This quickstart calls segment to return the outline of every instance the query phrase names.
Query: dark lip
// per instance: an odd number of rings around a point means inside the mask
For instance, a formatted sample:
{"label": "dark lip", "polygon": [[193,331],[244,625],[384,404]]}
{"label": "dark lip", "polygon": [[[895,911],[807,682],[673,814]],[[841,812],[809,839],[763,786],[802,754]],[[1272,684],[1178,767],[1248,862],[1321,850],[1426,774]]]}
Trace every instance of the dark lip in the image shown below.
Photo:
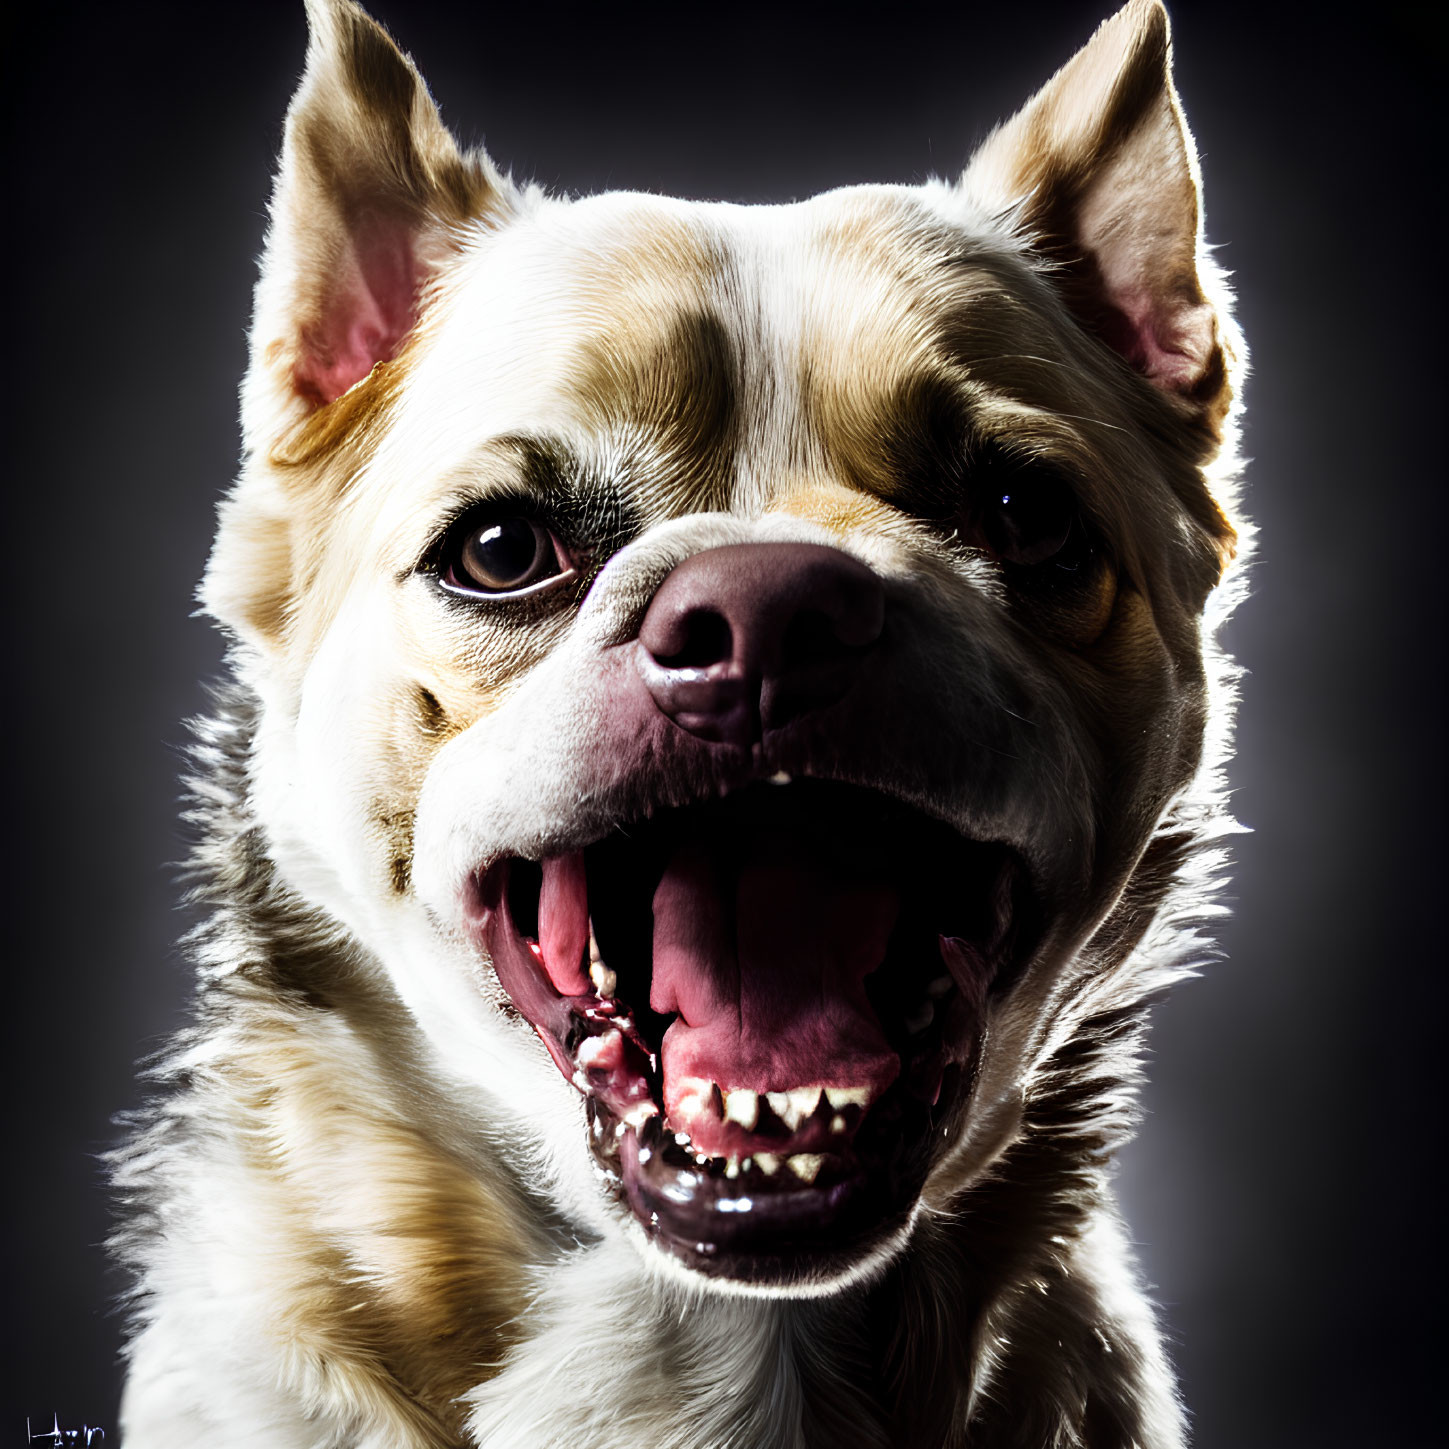
{"label": "dark lip", "polygon": [[715,1164],[693,1164],[654,1117],[639,1128],[620,1125],[606,1106],[590,1099],[590,1144],[595,1162],[618,1203],[638,1221],[655,1244],[703,1275],[756,1285],[789,1287],[832,1278],[853,1268],[908,1224],[932,1163],[930,1143],[935,1122],[958,1110],[965,1093],[962,1085],[954,1082],[942,1096],[943,1112],[933,1111],[895,1086],[872,1108],[863,1126],[873,1140],[855,1143],[849,1155],[824,1168],[814,1184],[792,1181],[785,1167],[770,1175],[748,1160],[735,1178],[726,1177]]}
{"label": "dark lip", "polygon": [[[908,1223],[944,1139],[965,1117],[982,1046],[985,996],[1005,991],[1038,937],[1036,898],[1022,858],[1005,845],[970,840],[888,793],[805,778],[780,789],[755,778],[750,785],[692,806],[643,815],[589,845],[591,898],[596,864],[615,852],[639,854],[639,836],[658,838],[724,819],[747,828],[752,818],[793,814],[827,832],[844,807],[883,860],[911,838],[917,858],[985,861],[975,876],[1011,896],[1006,932],[997,931],[990,974],[973,1006],[953,1004],[951,1051],[937,1042],[914,1065],[903,1042],[901,1078],[868,1110],[844,1153],[826,1154],[815,1181],[799,1181],[781,1166],[767,1174],[750,1157],[729,1177],[721,1160],[693,1161],[662,1124],[662,1092],[657,1047],[663,1031],[635,990],[608,999],[592,991],[566,998],[555,992],[533,959],[515,910],[517,876],[538,866],[515,856],[476,874],[469,906],[469,922],[511,999],[588,1102],[589,1141],[595,1165],[616,1201],[660,1247],[704,1275],[780,1287],[847,1272]],[[990,931],[980,914],[991,905],[979,892],[957,927],[978,937]],[[834,797],[831,811],[818,809],[823,795]]]}

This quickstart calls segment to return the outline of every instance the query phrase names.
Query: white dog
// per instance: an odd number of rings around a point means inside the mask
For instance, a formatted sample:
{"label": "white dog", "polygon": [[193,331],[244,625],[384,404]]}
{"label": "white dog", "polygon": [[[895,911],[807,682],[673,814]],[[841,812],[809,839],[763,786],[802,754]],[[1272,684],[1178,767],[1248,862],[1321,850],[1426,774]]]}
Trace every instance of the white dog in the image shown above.
{"label": "white dog", "polygon": [[1111,1154],[1130,1132],[1146,1001],[1182,971],[1225,827],[1214,773],[1226,750],[1228,673],[1210,638],[1233,593],[1235,396],[1244,357],[1202,235],[1195,156],[1170,79],[1167,18],[1155,0],[1131,0],[948,185],[850,187],[790,206],[699,205],[632,193],[556,201],[456,149],[410,61],[348,0],[313,0],[307,72],[290,112],[251,338],[242,475],[224,506],[203,600],[233,641],[234,676],[198,749],[199,889],[214,913],[197,944],[200,1002],[150,1119],[118,1165],[139,1291],[123,1424],[132,1448],[489,1446],[493,1449],[784,1449],[788,1446],[1175,1446],[1183,1424],[1150,1309],[1138,1291],[1107,1181]]}

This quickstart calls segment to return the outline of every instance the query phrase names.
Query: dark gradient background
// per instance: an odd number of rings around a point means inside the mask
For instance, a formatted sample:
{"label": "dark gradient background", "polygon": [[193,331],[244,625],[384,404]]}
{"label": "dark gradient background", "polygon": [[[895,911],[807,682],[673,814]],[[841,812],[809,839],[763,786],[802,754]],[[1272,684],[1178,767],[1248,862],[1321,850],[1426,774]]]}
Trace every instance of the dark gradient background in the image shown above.
{"label": "dark gradient background", "polygon": [[[1146,1124],[1121,1173],[1130,1223],[1165,1310],[1200,1449],[1416,1449],[1443,1442],[1437,1399],[1443,1125],[1426,1096],[1441,1067],[1444,951],[1430,931],[1444,877],[1443,147],[1435,92],[1446,84],[1444,6],[1380,4],[1359,11],[1235,0],[1178,0],[1177,77],[1203,155],[1209,232],[1236,277],[1255,369],[1248,393],[1249,508],[1262,530],[1254,593],[1227,636],[1247,668],[1234,779],[1243,822],[1222,958],[1159,1011]],[[8,1158],[0,1447],[22,1443],[26,1414],[114,1427],[119,1330],[100,1246],[108,1220],[97,1155],[115,1136],[109,1119],[138,1100],[131,1065],[180,1020],[189,985],[178,951],[178,750],[221,656],[214,633],[190,613],[218,498],[236,465],[235,397],[273,154],[306,39],[299,2],[225,6],[140,3],[35,7],[5,20],[7,477],[12,688],[6,709]],[[975,140],[1083,42],[1109,1],[846,10],[727,5],[660,8],[387,0],[376,8],[418,60],[454,129],[520,174],[569,191],[625,186],[754,200],[787,199],[840,183],[954,174]]]}

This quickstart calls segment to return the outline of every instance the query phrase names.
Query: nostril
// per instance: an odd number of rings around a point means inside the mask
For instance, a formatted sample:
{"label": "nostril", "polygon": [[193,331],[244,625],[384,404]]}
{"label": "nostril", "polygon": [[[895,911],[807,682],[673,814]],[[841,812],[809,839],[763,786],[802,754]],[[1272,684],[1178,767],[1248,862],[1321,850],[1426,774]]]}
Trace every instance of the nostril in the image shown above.
{"label": "nostril", "polygon": [[695,608],[673,622],[665,651],[650,650],[660,666],[673,669],[704,668],[730,660],[733,643],[732,631],[726,618],[719,612],[709,609]]}

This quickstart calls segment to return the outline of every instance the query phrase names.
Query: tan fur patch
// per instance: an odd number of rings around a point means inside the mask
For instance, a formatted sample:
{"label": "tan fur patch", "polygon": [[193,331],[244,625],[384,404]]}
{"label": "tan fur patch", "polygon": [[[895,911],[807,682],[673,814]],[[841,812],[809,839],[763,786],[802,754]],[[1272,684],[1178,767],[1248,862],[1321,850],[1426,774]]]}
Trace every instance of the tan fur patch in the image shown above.
{"label": "tan fur patch", "polygon": [[293,430],[275,441],[267,458],[274,467],[288,470],[323,464],[345,444],[356,450],[382,434],[407,374],[402,358],[376,364],[368,376],[337,399],[304,417]]}
{"label": "tan fur patch", "polygon": [[710,299],[721,280],[722,263],[697,232],[660,215],[608,260],[608,274],[597,279],[598,301],[605,318],[584,340],[575,381],[579,402],[604,432],[646,449],[649,491],[666,500],[670,512],[725,507],[733,466],[739,380],[734,341]]}
{"label": "tan fur patch", "polygon": [[300,1370],[352,1399],[361,1399],[409,1445],[450,1446],[462,1438],[464,1418],[457,1400],[500,1368],[527,1291],[523,1268],[534,1245],[507,1198],[496,1195],[473,1164],[462,1163],[392,1105],[384,1085],[391,1073],[358,1031],[331,1020],[270,1015],[254,1023],[234,1060],[225,1069],[237,1109],[244,1111],[279,1250],[267,1265],[268,1286]]}

